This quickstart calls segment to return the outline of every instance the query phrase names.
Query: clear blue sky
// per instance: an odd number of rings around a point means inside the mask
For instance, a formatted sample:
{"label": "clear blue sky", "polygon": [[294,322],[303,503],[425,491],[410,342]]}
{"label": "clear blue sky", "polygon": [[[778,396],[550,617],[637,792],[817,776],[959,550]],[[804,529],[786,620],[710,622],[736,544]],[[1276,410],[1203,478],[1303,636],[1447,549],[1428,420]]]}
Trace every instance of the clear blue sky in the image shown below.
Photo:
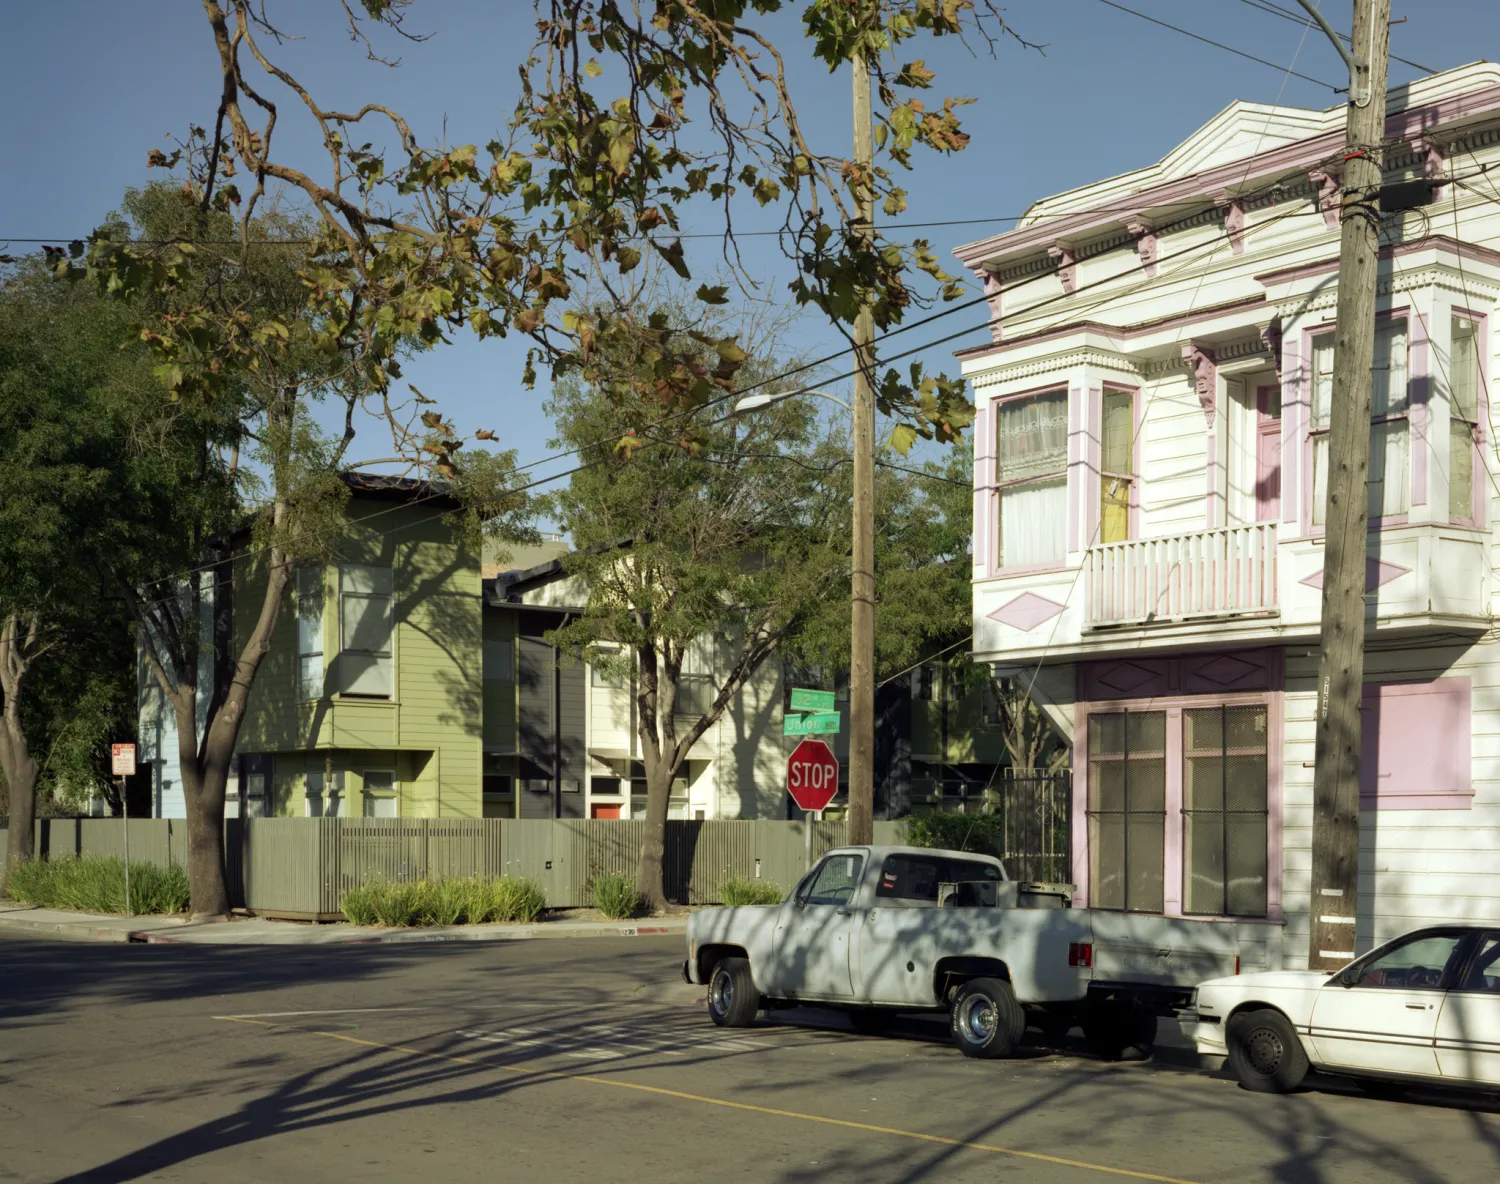
{"label": "clear blue sky", "polygon": [[[1279,64],[1274,69],[1205,45],[1094,0],[1010,0],[1005,15],[1029,40],[1047,43],[1044,56],[1007,42],[973,55],[952,40],[907,51],[938,71],[941,92],[975,97],[962,116],[973,141],[964,153],[944,159],[918,154],[919,169],[908,178],[911,221],[996,218],[1018,214],[1040,197],[1155,161],[1236,98],[1320,109],[1339,101],[1329,90],[1285,74],[1286,67],[1342,86],[1343,67],[1323,37],[1237,0],[1126,0],[1129,7]],[[117,202],[123,190],[162,175],[144,169],[146,153],[193,122],[210,124],[217,95],[216,61],[206,22],[193,0],[2,0],[0,9],[0,244],[24,238],[69,239],[87,234]],[[412,8],[408,27],[434,35],[423,44],[382,43],[403,60],[395,70],[370,62],[343,32],[337,0],[266,0],[270,16],[306,39],[283,48],[284,60],[330,107],[379,100],[403,112],[423,139],[485,143],[515,102],[517,65],[534,37],[530,0],[422,0]],[[522,348],[512,342],[461,340],[417,360],[407,374],[467,431],[489,427],[526,462],[549,453],[543,391],[526,391],[520,382]],[[1437,70],[1500,55],[1494,0],[1396,0],[1393,52]],[[848,142],[848,75],[832,76],[805,53],[795,20],[779,18],[772,30],[793,63],[797,102],[823,144]],[[778,299],[789,271],[766,239],[751,239],[750,265]],[[308,122],[283,95],[282,147],[305,155],[317,147]],[[796,330],[796,346],[820,354],[841,344],[830,329],[805,316]],[[941,254],[1007,223],[924,230]],[[929,367],[954,369],[950,351],[983,338],[983,333],[930,351]],[[1347,29],[1352,14],[1348,0],[1325,0],[1334,25]],[[939,323],[943,334],[984,319],[978,312]],[[690,230],[716,230],[712,212],[704,207]],[[1392,83],[1407,81],[1419,72],[1392,62]],[[901,339],[904,345],[941,334],[936,326]],[[372,429],[367,455],[379,455]]]}

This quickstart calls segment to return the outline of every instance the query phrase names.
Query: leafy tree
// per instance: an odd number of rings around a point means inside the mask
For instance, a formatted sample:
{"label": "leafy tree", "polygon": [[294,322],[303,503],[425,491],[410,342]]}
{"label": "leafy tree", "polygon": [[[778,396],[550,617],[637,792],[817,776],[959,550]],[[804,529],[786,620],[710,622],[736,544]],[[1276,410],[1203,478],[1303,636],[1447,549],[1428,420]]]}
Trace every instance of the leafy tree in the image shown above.
{"label": "leafy tree", "polygon": [[[817,421],[811,408],[793,399],[747,416],[699,415],[693,423],[661,406],[635,432],[627,449],[611,446],[618,425],[612,398],[575,375],[560,382],[549,405],[558,426],[558,444],[578,448],[583,467],[551,501],[551,512],[571,535],[577,549],[563,563],[586,589],[586,611],[553,635],[564,650],[621,673],[634,669],[639,738],[647,784],[645,832],[637,874],[637,890],[654,907],[664,903],[662,860],[670,787],[691,749],[759,670],[820,606],[847,586],[847,507],[817,454]],[[714,646],[717,660],[706,664],[714,677],[689,714],[680,699],[685,661],[694,647]],[[749,362],[750,376],[777,372],[776,361]],[[634,353],[614,362],[622,374],[641,361]]]}
{"label": "leafy tree", "polygon": [[109,743],[134,734],[129,705],[133,698],[128,625],[117,599],[107,593],[84,540],[93,521],[116,510],[107,497],[109,471],[119,447],[112,419],[100,413],[100,390],[123,391],[150,381],[141,351],[121,353],[129,335],[125,309],[90,294],[56,285],[36,259],[9,265],[0,281],[0,770],[10,818],[8,856],[12,865],[31,855],[38,793],[80,801],[105,782],[100,764]]}

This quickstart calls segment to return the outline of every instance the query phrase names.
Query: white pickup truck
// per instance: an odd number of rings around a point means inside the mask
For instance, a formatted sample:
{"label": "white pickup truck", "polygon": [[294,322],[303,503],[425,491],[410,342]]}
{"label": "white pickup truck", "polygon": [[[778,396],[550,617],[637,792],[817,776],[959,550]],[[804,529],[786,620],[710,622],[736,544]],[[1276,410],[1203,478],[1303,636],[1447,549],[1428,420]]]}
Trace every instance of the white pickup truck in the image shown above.
{"label": "white pickup truck", "polygon": [[762,1009],[813,1003],[847,1010],[857,1030],[875,1033],[897,1012],[949,1011],[953,1040],[967,1056],[1004,1057],[1016,1048],[1028,1023],[1057,1038],[1079,1025],[1092,1049],[1108,1059],[1142,1059],[1150,1054],[1158,1017],[1188,1003],[1196,983],[1239,971],[1233,928],[1212,923],[1067,907],[1069,887],[1025,885],[1009,880],[999,859],[963,852],[895,846],[843,847],[824,854],[782,905],[706,909],[690,916],[684,979],[707,986],[709,1015],[719,1026],[748,1026]]}

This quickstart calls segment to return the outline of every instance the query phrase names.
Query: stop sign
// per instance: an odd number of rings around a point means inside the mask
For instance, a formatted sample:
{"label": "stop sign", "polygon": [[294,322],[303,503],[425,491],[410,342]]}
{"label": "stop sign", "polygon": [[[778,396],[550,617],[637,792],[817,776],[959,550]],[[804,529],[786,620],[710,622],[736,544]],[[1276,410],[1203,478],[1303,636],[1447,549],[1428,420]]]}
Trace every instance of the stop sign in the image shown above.
{"label": "stop sign", "polygon": [[839,763],[825,742],[817,739],[803,739],[787,760],[787,790],[798,806],[806,812],[820,812],[831,802],[838,789]]}

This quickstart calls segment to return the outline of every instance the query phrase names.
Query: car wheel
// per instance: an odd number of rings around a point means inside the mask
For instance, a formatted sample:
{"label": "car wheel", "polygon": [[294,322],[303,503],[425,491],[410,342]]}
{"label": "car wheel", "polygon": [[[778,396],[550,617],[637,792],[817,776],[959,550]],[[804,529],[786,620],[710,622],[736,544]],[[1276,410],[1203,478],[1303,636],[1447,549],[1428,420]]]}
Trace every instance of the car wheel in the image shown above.
{"label": "car wheel", "polygon": [[748,959],[734,957],[724,959],[716,964],[710,976],[708,990],[708,1009],[711,1018],[717,1026],[744,1027],[753,1023],[760,1009],[760,999],[752,978]]}
{"label": "car wheel", "polygon": [[894,1014],[887,1010],[876,1008],[859,1008],[850,1010],[847,1014],[852,1028],[857,1033],[868,1036],[879,1036],[887,1032],[894,1018]]}
{"label": "car wheel", "polygon": [[1229,1065],[1242,1087],[1253,1092],[1282,1093],[1297,1089],[1308,1072],[1309,1062],[1298,1037],[1285,1016],[1270,1008],[1235,1014],[1229,1021],[1226,1032],[1227,1057]]}
{"label": "car wheel", "polygon": [[950,1010],[950,1027],[954,1042],[966,1056],[981,1058],[1001,1058],[1010,1056],[1021,1041],[1025,1028],[1025,1015],[1008,982],[994,978],[977,978],[964,983],[954,994]]}
{"label": "car wheel", "polygon": [[1152,1053],[1157,1030],[1156,1015],[1135,1013],[1118,1007],[1102,1007],[1085,1014],[1082,1027],[1086,1043],[1093,1053],[1104,1060],[1131,1062],[1148,1060]]}

